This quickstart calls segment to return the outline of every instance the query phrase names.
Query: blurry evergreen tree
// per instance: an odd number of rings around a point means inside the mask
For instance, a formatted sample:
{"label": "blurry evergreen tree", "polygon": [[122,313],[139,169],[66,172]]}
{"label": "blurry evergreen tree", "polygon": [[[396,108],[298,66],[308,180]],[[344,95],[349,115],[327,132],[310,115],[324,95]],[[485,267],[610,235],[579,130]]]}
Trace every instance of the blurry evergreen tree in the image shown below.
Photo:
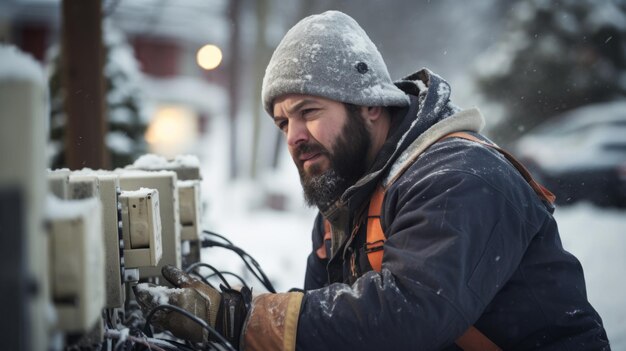
{"label": "blurry evergreen tree", "polygon": [[508,142],[552,116],[583,105],[626,97],[626,0],[533,0],[517,2],[511,10],[508,29],[499,43],[487,51],[479,63],[477,71],[477,83],[480,90],[488,99],[503,105],[505,115],[490,132],[497,141]]}
{"label": "blurry evergreen tree", "polygon": [[[111,156],[111,164],[113,168],[120,167],[130,164],[139,156],[146,153],[147,147],[144,137],[148,120],[139,84],[141,72],[133,53],[132,47],[128,44],[124,35],[109,23],[105,21],[103,25],[105,58],[104,72],[106,81],[106,110],[108,121],[108,131],[105,142]],[[55,46],[48,51],[49,73],[49,85],[51,98],[50,113],[50,129],[49,166],[53,169],[66,167],[64,156],[64,136],[66,121],[66,117],[63,105],[63,99],[65,92],[61,86],[62,68],[59,46]]]}

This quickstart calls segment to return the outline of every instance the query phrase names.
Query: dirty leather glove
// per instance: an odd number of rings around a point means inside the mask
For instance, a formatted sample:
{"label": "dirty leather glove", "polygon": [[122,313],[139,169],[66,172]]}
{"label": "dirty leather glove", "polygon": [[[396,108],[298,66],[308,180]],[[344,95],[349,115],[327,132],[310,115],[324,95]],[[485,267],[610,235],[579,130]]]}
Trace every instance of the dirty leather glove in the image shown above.
{"label": "dirty leather glove", "polygon": [[[206,322],[226,338],[234,347],[238,348],[241,331],[250,305],[251,293],[246,287],[239,291],[221,287],[221,292],[204,283],[198,279],[173,266],[167,265],[162,268],[162,275],[176,288],[169,288],[145,283],[139,284],[133,288],[138,302],[145,314],[157,306],[167,304],[177,306],[188,311]],[[171,331],[176,337],[195,342],[210,340],[216,341],[218,339],[213,335],[209,335],[207,330],[189,318],[178,312],[170,310],[159,310],[153,316],[151,321],[152,325]]]}

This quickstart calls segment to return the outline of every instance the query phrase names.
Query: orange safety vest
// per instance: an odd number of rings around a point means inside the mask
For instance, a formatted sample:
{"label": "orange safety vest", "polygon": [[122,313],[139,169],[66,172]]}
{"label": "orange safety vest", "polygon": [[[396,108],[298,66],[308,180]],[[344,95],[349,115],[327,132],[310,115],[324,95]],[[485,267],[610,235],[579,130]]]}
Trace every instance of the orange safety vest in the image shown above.
{"label": "orange safety vest", "polygon": [[[383,187],[379,185],[371,198],[368,211],[367,228],[367,237],[365,247],[369,262],[374,271],[380,272],[382,267],[383,251],[384,243],[386,239],[380,222],[380,218],[384,196],[385,195]],[[555,196],[547,189],[535,181],[530,174],[527,169],[508,152],[495,145],[488,143],[465,132],[456,132],[447,135],[438,140],[439,141],[451,137],[457,137],[476,142],[494,149],[501,153],[508,161],[512,163],[537,194],[541,198],[551,203],[555,201]],[[493,351],[501,349],[486,336],[473,326],[470,326],[468,330],[454,342],[465,351]]]}

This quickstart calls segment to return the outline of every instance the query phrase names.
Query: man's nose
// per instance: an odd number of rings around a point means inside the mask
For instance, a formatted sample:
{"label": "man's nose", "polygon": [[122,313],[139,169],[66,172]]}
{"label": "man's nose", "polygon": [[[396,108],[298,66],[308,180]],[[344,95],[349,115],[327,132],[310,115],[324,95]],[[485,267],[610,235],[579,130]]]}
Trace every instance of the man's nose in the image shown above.
{"label": "man's nose", "polygon": [[287,137],[287,142],[289,146],[294,147],[298,145],[303,142],[307,142],[309,135],[307,127],[306,129],[306,124],[301,121],[295,119],[290,122],[288,126]]}

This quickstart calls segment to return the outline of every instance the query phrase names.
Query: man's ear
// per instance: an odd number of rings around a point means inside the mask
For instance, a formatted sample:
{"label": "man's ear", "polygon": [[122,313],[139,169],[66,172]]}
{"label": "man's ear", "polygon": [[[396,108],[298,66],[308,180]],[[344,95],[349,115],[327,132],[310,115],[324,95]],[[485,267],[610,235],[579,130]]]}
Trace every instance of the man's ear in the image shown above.
{"label": "man's ear", "polygon": [[374,122],[378,120],[382,117],[384,112],[384,108],[380,106],[363,106],[362,109],[362,116],[366,119],[371,122]]}

